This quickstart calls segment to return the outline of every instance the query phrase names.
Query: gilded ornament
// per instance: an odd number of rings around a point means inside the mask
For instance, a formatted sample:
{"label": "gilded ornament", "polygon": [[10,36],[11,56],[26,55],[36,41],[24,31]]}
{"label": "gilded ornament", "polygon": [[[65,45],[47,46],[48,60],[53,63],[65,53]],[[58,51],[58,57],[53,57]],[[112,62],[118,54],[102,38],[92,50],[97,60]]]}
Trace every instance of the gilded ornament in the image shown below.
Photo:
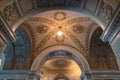
{"label": "gilded ornament", "polygon": [[38,25],[36,28],[37,32],[42,33],[40,34],[45,33],[49,30],[47,26],[42,24]]}
{"label": "gilded ornament", "polygon": [[77,34],[84,32],[84,27],[82,25],[78,24],[73,26],[72,25],[72,29],[75,33],[79,33]]}
{"label": "gilded ornament", "polygon": [[54,14],[54,19],[58,21],[62,21],[66,19],[67,18],[67,14],[64,12],[57,12],[55,13]]}
{"label": "gilded ornament", "polygon": [[3,11],[4,11],[4,15],[7,20],[9,21],[13,21],[17,16],[17,14],[14,7],[12,6],[14,5],[9,5],[5,7]]}

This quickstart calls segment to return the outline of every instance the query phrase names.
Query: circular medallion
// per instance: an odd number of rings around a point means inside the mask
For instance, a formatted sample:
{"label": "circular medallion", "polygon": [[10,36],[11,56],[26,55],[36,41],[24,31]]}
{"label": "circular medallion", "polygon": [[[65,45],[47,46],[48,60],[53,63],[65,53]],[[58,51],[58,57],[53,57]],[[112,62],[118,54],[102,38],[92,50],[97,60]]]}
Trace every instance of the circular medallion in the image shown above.
{"label": "circular medallion", "polygon": [[84,27],[81,25],[77,25],[79,24],[72,26],[72,30],[76,33],[82,33],[84,31]]}
{"label": "circular medallion", "polygon": [[67,63],[66,60],[62,59],[57,60],[55,61],[56,65],[61,66],[67,65],[65,64]]}
{"label": "circular medallion", "polygon": [[38,33],[46,33],[48,31],[48,27],[45,25],[40,24],[40,25],[37,26],[36,29]]}
{"label": "circular medallion", "polygon": [[62,21],[66,19],[67,17],[66,13],[62,12],[56,12],[54,15],[54,19],[58,21]]}

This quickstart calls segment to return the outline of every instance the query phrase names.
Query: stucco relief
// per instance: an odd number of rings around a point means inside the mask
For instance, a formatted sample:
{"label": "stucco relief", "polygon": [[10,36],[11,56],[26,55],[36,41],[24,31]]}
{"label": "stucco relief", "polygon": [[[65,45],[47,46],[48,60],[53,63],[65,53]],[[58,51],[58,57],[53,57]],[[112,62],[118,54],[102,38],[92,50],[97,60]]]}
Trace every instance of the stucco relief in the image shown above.
{"label": "stucco relief", "polygon": [[53,18],[58,21],[62,21],[67,19],[67,14],[65,12],[61,12],[59,11],[53,14]]}
{"label": "stucco relief", "polygon": [[[84,26],[80,25],[74,25],[73,24],[74,24],[78,23],[76,24],[87,21],[91,21],[91,19],[87,17],[83,17],[75,18],[67,20],[66,20],[60,24],[58,22],[60,21],[56,22],[55,21],[45,18],[40,18],[34,17],[36,18],[32,17],[34,18],[30,18],[30,21],[44,23],[44,24],[53,25],[54,27],[55,28],[48,33],[46,35],[43,39],[42,41],[41,39],[41,41],[36,48],[35,52],[34,53],[34,59],[38,54],[38,52],[42,50],[43,46],[47,43],[48,39],[49,41],[53,35],[54,35],[60,30],[64,33],[62,34],[66,34],[75,44],[76,45],[78,46],[79,50],[81,50],[82,53],[86,53],[85,48],[79,40],[80,39],[77,39],[76,35],[72,34],[72,30],[74,32],[79,34],[80,33],[84,32]],[[46,33],[48,29],[48,25],[47,27],[44,25],[39,25],[41,26],[37,26],[36,30],[40,33]],[[65,39],[65,36],[64,35],[60,37],[59,38],[56,34],[55,39],[58,43],[63,43]],[[72,27],[72,28],[71,32],[70,30],[68,30],[67,26],[71,26],[72,25],[73,25]],[[61,26],[61,28],[58,27]],[[86,56],[86,54],[83,55]]]}
{"label": "stucco relief", "polygon": [[17,11],[16,13],[15,7],[11,4],[7,6],[3,9],[3,13],[7,21],[11,22],[15,20],[18,16]]}
{"label": "stucco relief", "polygon": [[83,26],[79,24],[77,24],[71,27],[71,28],[75,33],[79,34],[83,32],[85,31],[83,30],[85,30]]}
{"label": "stucco relief", "polygon": [[36,31],[41,34],[46,33],[49,29],[49,27],[45,25],[41,24],[40,24],[36,27]]}
{"label": "stucco relief", "polygon": [[108,23],[110,20],[113,13],[113,8],[109,5],[105,3],[104,4],[100,13],[100,16]]}

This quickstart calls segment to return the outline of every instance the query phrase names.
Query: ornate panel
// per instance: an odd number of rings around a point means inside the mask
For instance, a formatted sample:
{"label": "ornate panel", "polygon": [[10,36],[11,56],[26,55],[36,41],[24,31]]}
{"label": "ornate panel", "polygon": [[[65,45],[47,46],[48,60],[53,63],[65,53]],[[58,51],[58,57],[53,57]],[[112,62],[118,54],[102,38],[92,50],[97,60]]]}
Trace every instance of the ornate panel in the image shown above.
{"label": "ornate panel", "polygon": [[8,23],[8,24],[12,25],[19,16],[13,3],[8,5],[4,8],[2,14],[3,12],[3,15]]}
{"label": "ornate panel", "polygon": [[112,15],[114,11],[114,9],[112,8],[113,7],[106,3],[103,3],[103,5],[101,9],[100,14],[101,18],[103,18],[103,19],[107,24],[111,19]]}

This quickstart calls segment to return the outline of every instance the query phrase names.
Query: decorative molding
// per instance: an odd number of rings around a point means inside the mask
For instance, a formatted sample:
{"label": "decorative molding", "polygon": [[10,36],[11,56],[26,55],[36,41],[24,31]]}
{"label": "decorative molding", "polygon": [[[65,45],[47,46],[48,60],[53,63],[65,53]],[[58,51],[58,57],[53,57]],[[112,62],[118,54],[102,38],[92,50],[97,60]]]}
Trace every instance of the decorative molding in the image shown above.
{"label": "decorative molding", "polygon": [[38,26],[37,24],[36,31],[41,34],[42,34],[46,33],[49,29],[49,27],[43,24],[39,24]]}
{"label": "decorative molding", "polygon": [[106,42],[110,42],[111,44],[113,37],[115,37],[114,33],[115,34],[119,31],[119,27],[120,15],[120,4],[119,4],[114,12],[112,20],[111,20],[106,28],[103,32],[102,36],[101,37],[102,40]]}
{"label": "decorative molding", "polygon": [[82,22],[86,21],[90,21],[92,20],[88,17],[81,17],[79,18],[74,18],[66,21],[62,23],[63,24],[61,25],[65,27],[73,24]]}
{"label": "decorative molding", "polygon": [[79,48],[82,53],[83,53],[84,57],[86,56],[86,52],[84,47],[81,43],[76,37],[76,36],[69,31],[70,30],[64,29],[63,32],[76,44]]}
{"label": "decorative molding", "polygon": [[45,18],[33,17],[29,19],[29,21],[36,22],[45,23],[49,25],[58,26],[58,22],[57,24],[55,21]]}
{"label": "decorative molding", "polygon": [[37,57],[39,50],[40,52],[42,48],[51,37],[52,36],[58,32],[59,30],[59,28],[55,28],[47,34],[44,38],[43,40],[42,38],[42,40],[38,45],[36,48],[36,50],[35,50],[33,58]]}
{"label": "decorative molding", "polygon": [[91,23],[87,29],[86,32],[86,33],[85,46],[86,53],[88,54],[89,52],[89,47],[90,37],[91,31],[95,24],[96,26],[96,23]]}
{"label": "decorative molding", "polygon": [[16,11],[15,6],[12,4],[8,5],[3,9],[3,14],[5,18],[8,22],[8,23],[12,24],[18,16],[17,12]]}
{"label": "decorative molding", "polygon": [[[39,52],[39,54],[34,61],[32,65],[31,70],[38,70],[38,68],[40,68],[44,62],[52,57],[54,57],[54,55],[49,56],[48,54],[51,52],[59,50],[65,51],[69,51],[67,52],[72,53],[72,55],[68,54],[70,55],[68,56],[63,53],[62,54],[56,53],[58,54],[55,53],[56,56],[60,57],[60,55],[62,55],[72,59],[76,61],[81,68],[81,70],[85,71],[89,71],[90,69],[89,65],[81,52],[78,51],[78,48],[77,51],[74,47],[67,45],[58,44],[50,46]],[[51,54],[53,54],[52,52]]]}
{"label": "decorative molding", "polygon": [[32,49],[34,53],[35,49],[36,43],[35,37],[35,34],[33,30],[29,24],[25,23],[21,24],[21,26],[25,26],[22,28],[27,28],[30,34],[30,35],[32,42]]}
{"label": "decorative molding", "polygon": [[109,21],[110,21],[113,14],[113,10],[115,9],[111,8],[113,7],[106,3],[103,3],[102,10],[101,8],[100,15],[103,19],[104,20],[105,20],[107,24]]}
{"label": "decorative molding", "polygon": [[[11,29],[10,27],[9,29],[9,25],[8,27],[3,20],[0,20],[0,30],[5,37],[8,42],[16,40],[16,36],[15,35]],[[1,15],[0,18],[2,18]]]}
{"label": "decorative molding", "polygon": [[75,25],[74,25],[71,27],[72,31],[73,31],[77,34],[83,33],[85,29],[84,26],[80,25],[81,24],[77,24]]}
{"label": "decorative molding", "polygon": [[[0,77],[1,80],[7,79],[8,80],[18,80],[16,79],[21,80],[40,80],[40,78],[39,73],[35,71],[25,70],[16,70],[18,71],[14,70],[1,70],[0,73],[1,74]],[[14,76],[14,77],[13,78],[13,76]]]}
{"label": "decorative molding", "polygon": [[85,77],[87,78],[82,80],[87,80],[85,79],[90,80],[113,80],[111,79],[115,80],[119,80],[120,78],[120,71],[88,71],[90,72],[85,72],[84,78]]}

